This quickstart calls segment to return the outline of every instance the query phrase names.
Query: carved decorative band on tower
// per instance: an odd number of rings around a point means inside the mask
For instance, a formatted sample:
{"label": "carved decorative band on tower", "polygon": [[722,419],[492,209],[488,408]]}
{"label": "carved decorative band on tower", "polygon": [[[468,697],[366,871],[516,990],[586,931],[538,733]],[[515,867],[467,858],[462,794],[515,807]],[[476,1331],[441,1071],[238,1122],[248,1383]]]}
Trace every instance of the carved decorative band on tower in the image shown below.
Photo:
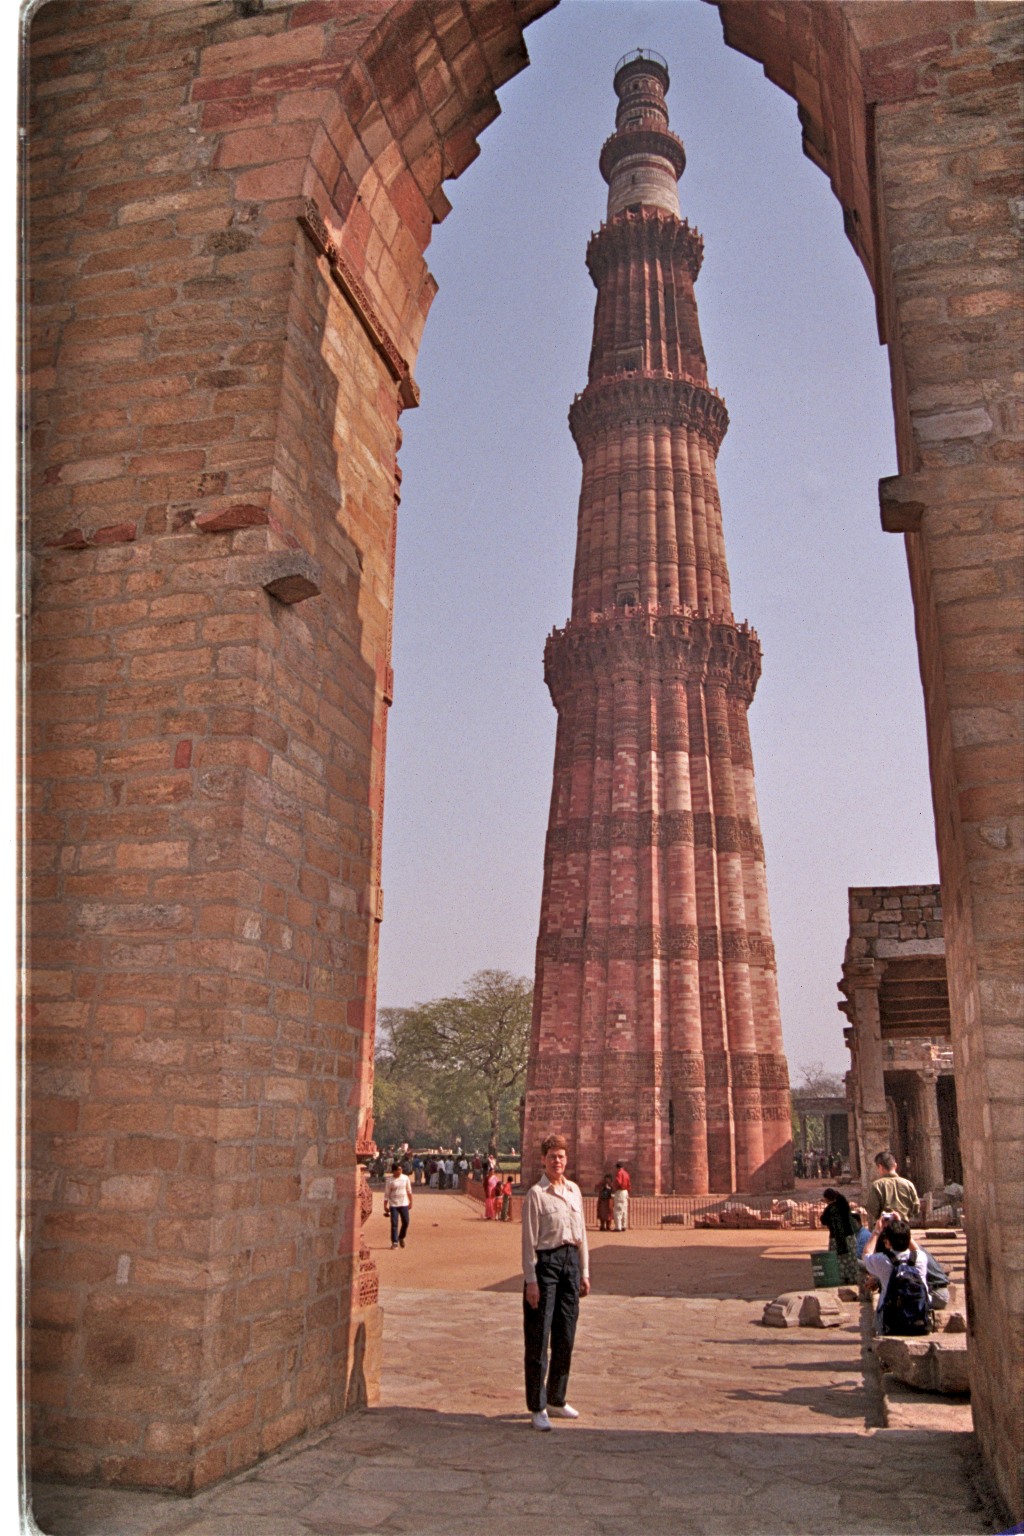
{"label": "carved decorative band on tower", "polygon": [[667,125],[668,67],[660,56],[638,49],[615,68],[616,130],[601,149],[600,168],[609,186],[607,220],[589,241],[586,258],[597,296],[587,387],[572,403],[568,421],[583,464],[571,619],[546,642],[545,677],[559,718],[547,843],[524,1131],[527,1171],[548,1129],[568,1138],[571,1168],[586,1190],[620,1159],[630,1166],[635,1191],[656,1194],[783,1188],[792,1184],[789,1097],[747,717],[762,665],[758,635],[733,617],[715,464],[729,420],[724,401],[708,383],[694,291],[704,252],[701,236],[680,217],[677,184],[685,166],[684,146]]}

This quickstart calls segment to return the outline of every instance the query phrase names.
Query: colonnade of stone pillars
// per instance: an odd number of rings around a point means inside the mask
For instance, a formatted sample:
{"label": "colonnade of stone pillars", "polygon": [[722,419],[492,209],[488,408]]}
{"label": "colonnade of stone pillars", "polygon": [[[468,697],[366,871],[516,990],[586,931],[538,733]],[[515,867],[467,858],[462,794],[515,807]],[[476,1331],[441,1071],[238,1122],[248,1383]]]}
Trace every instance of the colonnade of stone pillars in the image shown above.
{"label": "colonnade of stone pillars", "polygon": [[[879,1151],[894,1148],[921,1191],[941,1189],[945,1181],[943,1138],[938,1103],[939,1071],[926,1069],[914,1072],[901,1071],[901,1077],[909,1076],[912,1084],[899,1096],[911,1118],[910,1145],[900,1145],[895,1091],[887,1092],[881,1057],[868,1053],[860,1062],[856,1078],[853,1122],[861,1176],[865,1184],[875,1178],[874,1159]],[[872,1013],[877,1014],[877,995],[866,988],[859,988],[855,994],[858,1022],[869,1030]]]}

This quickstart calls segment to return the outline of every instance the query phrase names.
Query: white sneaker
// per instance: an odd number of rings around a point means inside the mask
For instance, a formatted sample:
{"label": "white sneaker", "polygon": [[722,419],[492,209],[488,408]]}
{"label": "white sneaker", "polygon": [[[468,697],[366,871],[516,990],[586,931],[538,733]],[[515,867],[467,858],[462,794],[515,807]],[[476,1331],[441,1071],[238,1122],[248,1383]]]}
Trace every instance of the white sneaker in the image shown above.
{"label": "white sneaker", "polygon": [[562,1405],[549,1405],[548,1410],[549,1416],[565,1419],[575,1419],[579,1418],[579,1411],[567,1403]]}
{"label": "white sneaker", "polygon": [[546,1410],[532,1413],[531,1418],[532,1427],[536,1430],[545,1431],[550,1431],[552,1426]]}

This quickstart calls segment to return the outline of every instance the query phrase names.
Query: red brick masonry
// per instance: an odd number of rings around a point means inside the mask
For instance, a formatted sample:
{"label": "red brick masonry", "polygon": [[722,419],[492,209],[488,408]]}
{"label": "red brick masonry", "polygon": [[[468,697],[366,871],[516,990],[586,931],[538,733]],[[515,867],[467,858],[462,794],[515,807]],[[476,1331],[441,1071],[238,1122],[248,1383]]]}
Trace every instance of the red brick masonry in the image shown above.
{"label": "red brick masonry", "polygon": [[675,184],[686,158],[667,122],[665,65],[639,56],[617,70],[618,127],[601,152],[611,215],[588,245],[587,262],[598,291],[588,385],[571,407],[570,423],[583,465],[571,620],[546,644],[545,674],[559,718],[542,903],[524,1139],[530,1157],[548,1128],[562,1131],[584,1188],[623,1159],[639,1192],[651,1194],[788,1188],[792,1180],[789,1092],[746,713],[761,670],[757,634],[733,617],[714,459],[729,421],[724,403],[708,383],[694,294],[703,241],[679,216]]}

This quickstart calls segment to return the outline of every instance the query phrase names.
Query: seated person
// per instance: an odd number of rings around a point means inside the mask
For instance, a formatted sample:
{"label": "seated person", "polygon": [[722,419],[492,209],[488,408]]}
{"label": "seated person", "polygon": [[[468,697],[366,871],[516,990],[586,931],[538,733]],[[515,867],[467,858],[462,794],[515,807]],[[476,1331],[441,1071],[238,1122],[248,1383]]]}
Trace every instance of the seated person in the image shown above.
{"label": "seated person", "polygon": [[932,1256],[917,1244],[919,1253],[925,1253],[927,1268],[926,1279],[933,1311],[943,1310],[949,1306],[949,1276]]}
{"label": "seated person", "polygon": [[871,1229],[868,1225],[864,1208],[860,1206],[850,1206],[857,1226],[854,1236],[857,1260],[862,1260],[864,1250],[871,1236]]}
{"label": "seated person", "polygon": [[884,1211],[879,1217],[864,1250],[862,1263],[879,1288],[879,1298],[875,1315],[875,1328],[878,1333],[910,1335],[927,1333],[930,1329],[931,1300],[927,1284],[928,1254],[913,1243],[909,1224],[891,1211]]}

